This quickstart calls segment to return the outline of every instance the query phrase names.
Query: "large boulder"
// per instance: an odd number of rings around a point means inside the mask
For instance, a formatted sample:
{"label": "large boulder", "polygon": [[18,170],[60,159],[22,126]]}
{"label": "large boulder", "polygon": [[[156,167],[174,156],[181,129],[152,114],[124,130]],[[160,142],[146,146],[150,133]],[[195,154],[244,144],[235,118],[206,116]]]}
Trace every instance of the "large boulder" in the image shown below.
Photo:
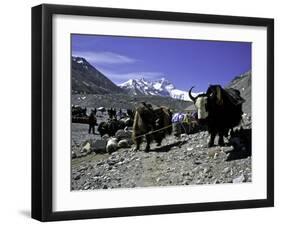
{"label": "large boulder", "polygon": [[102,140],[95,140],[92,144],[92,151],[96,153],[105,153],[106,151],[107,140],[100,139]]}
{"label": "large boulder", "polygon": [[117,140],[118,142],[117,138],[110,138],[107,142],[106,147],[106,151],[109,153],[111,153],[117,150],[118,149],[118,145]]}

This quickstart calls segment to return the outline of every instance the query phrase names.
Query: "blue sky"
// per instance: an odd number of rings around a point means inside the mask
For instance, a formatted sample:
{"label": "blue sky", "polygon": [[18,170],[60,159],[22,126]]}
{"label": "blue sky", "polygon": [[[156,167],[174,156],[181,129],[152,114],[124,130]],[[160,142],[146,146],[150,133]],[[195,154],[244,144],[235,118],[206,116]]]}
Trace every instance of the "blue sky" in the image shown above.
{"label": "blue sky", "polygon": [[78,35],[72,34],[72,55],[83,57],[115,83],[120,84],[130,79],[139,78],[146,78],[152,80],[156,80],[164,77],[175,85],[177,89],[188,90],[191,86],[195,86],[194,91],[205,91],[210,84],[217,84],[226,85],[236,76],[251,69],[251,43],[241,42],[208,41],[206,40],[186,40],[172,39],[152,38],[130,37],[91,35]]}

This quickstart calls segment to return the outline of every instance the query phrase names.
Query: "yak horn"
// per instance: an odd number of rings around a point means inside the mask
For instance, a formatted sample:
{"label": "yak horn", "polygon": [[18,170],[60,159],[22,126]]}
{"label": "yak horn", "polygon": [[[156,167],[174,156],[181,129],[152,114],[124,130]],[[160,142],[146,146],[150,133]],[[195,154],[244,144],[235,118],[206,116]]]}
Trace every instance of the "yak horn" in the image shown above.
{"label": "yak horn", "polygon": [[194,87],[194,86],[190,88],[189,92],[189,96],[192,101],[195,102],[196,98],[197,97],[193,97],[191,93],[191,92]]}

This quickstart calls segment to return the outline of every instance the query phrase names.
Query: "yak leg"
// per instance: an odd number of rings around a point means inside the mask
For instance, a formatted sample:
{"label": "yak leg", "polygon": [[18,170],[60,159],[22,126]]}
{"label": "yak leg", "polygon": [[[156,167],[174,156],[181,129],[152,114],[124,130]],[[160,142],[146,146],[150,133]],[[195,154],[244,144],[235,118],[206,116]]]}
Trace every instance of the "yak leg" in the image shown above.
{"label": "yak leg", "polygon": [[142,137],[139,137],[135,138],[136,149],[135,147],[135,149],[136,151],[140,149],[140,145],[141,143]]}
{"label": "yak leg", "polygon": [[220,146],[224,146],[225,145],[223,135],[225,134],[221,131],[219,132],[219,136],[218,145]]}
{"label": "yak leg", "polygon": [[215,132],[211,132],[210,135],[210,139],[208,143],[208,147],[210,147],[214,146],[214,141],[216,134]]}
{"label": "yak leg", "polygon": [[145,152],[149,152],[150,148],[150,143],[151,139],[150,135],[146,135],[145,138],[146,136],[146,142],[147,142],[145,150]]}
{"label": "yak leg", "polygon": [[157,134],[155,137],[155,141],[157,142],[157,146],[161,146],[162,141],[163,137],[163,135],[161,134]]}

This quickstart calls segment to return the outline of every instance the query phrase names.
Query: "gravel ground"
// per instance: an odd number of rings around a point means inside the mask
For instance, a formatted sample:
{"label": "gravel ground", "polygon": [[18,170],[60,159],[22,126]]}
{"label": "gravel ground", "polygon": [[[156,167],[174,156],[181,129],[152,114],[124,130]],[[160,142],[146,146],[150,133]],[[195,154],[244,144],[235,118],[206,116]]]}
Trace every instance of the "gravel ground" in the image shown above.
{"label": "gravel ground", "polygon": [[[72,152],[76,153],[76,157],[72,159],[72,190],[106,189],[115,188],[125,188],[155,186],[180,185],[211,184],[252,182],[252,174],[250,150],[236,151],[232,146],[224,147],[217,146],[207,149],[208,133],[205,131],[190,135],[183,135],[179,140],[171,135],[164,139],[161,147],[156,147],[156,143],[152,143],[150,152],[139,151],[135,152],[132,148],[122,148],[111,154],[99,154],[92,152],[81,152],[80,149],[86,140],[92,140],[100,139],[100,135],[90,135],[87,133],[88,125],[78,124],[72,124]],[[145,143],[140,147],[143,151]]]}

